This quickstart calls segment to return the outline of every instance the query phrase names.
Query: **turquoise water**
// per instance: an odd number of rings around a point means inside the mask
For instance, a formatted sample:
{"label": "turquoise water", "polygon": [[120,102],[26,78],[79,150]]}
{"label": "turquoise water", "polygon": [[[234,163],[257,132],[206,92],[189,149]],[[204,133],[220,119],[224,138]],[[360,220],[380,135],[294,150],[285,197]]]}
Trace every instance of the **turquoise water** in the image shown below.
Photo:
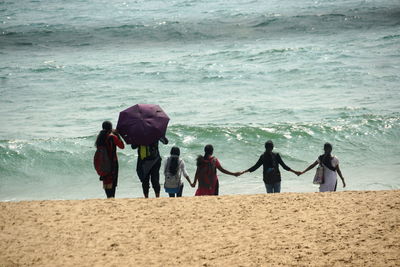
{"label": "turquoise water", "polygon": [[[0,200],[104,198],[104,193],[92,166],[95,139],[103,120],[110,120],[116,125],[119,112],[135,103],[155,103],[161,105],[171,118],[167,135],[171,142],[160,150],[165,157],[173,144],[179,146],[192,178],[195,171],[195,158],[209,142],[214,145],[216,155],[227,170],[236,171],[247,169],[258,160],[266,140],[272,139],[286,164],[295,169],[302,170],[316,159],[326,141],[332,143],[348,185],[347,190],[400,189],[400,3],[396,0],[368,1],[257,1],[213,1],[209,0],[197,1],[100,1],[96,0],[46,1],[21,1],[0,1]],[[141,197],[141,187],[135,172],[137,152],[128,148],[120,151],[120,181],[116,197]],[[221,194],[249,194],[265,192],[261,170],[235,178],[220,174]],[[314,171],[299,177],[283,171],[282,190],[286,192],[313,192],[318,190],[311,182]],[[193,195],[195,191],[186,184],[184,195]]]}

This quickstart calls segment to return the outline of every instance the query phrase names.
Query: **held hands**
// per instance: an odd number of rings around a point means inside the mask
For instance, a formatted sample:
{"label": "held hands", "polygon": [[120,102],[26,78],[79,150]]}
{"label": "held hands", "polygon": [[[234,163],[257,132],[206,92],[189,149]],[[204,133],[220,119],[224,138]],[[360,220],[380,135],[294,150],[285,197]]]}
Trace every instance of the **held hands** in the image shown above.
{"label": "held hands", "polygon": [[248,171],[242,171],[240,172],[236,172],[235,175],[236,177],[240,176]]}
{"label": "held hands", "polygon": [[[235,176],[237,177],[243,174],[249,172],[247,171],[248,170],[234,173]],[[298,176],[302,175],[304,172],[298,171],[296,171],[292,170],[292,172]]]}
{"label": "held hands", "polygon": [[296,171],[293,170],[292,172],[298,176],[302,175],[304,172]]}

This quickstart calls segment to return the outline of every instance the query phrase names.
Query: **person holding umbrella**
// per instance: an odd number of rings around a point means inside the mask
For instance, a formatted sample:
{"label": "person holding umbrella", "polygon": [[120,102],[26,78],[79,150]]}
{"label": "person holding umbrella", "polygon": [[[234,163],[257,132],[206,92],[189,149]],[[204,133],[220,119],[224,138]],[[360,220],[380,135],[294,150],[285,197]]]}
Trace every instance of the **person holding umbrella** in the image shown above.
{"label": "person holding umbrella", "polygon": [[154,190],[156,198],[160,197],[160,184],[159,180],[160,176],[159,173],[162,159],[161,158],[158,147],[159,141],[160,141],[164,144],[168,144],[168,140],[166,137],[162,137],[157,141],[152,144],[148,145],[139,145],[133,144],[131,145],[132,149],[138,149],[138,158],[136,171],[139,178],[142,184],[142,188],[145,199],[149,197],[150,180]]}
{"label": "person holding umbrella", "polygon": [[149,197],[150,180],[155,193],[156,197],[160,196],[159,172],[161,165],[161,159],[158,147],[159,141],[164,144],[168,144],[168,140],[166,137],[166,130],[169,122],[169,118],[165,112],[158,105],[146,104],[137,104],[120,112],[117,128],[122,137],[127,144],[131,144],[132,149],[138,149],[138,158],[136,171],[142,184],[143,193],[145,198]]}

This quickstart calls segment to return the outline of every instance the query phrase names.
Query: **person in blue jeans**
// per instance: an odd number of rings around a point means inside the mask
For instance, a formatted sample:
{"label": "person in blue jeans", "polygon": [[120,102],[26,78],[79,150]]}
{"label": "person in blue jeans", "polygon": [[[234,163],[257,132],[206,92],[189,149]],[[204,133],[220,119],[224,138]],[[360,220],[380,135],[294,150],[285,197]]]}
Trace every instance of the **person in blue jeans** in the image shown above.
{"label": "person in blue jeans", "polygon": [[279,166],[280,165],[287,171],[293,172],[297,175],[301,175],[301,172],[293,170],[284,163],[279,153],[272,153],[274,146],[272,140],[268,140],[265,144],[265,152],[260,156],[258,161],[254,166],[245,171],[241,172],[241,174],[248,172],[253,172],[258,169],[263,164],[263,179],[268,194],[269,193],[280,193],[281,189],[281,176]]}

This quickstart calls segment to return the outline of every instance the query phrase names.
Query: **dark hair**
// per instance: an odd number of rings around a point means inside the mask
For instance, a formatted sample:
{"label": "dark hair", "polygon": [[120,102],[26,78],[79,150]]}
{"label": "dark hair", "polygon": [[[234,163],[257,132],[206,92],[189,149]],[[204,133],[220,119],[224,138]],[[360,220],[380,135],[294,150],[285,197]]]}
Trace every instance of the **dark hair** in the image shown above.
{"label": "dark hair", "polygon": [[324,144],[324,151],[328,151],[326,150],[332,151],[333,148],[331,144],[327,142],[327,143]]}
{"label": "dark hair", "polygon": [[109,121],[104,121],[102,124],[102,129],[99,133],[96,140],[95,145],[97,147],[101,146],[105,146],[106,144],[106,139],[109,134],[112,130],[112,123]]}
{"label": "dark hair", "polygon": [[272,151],[274,147],[273,142],[270,140],[268,140],[265,144],[265,149],[269,151]]}
{"label": "dark hair", "polygon": [[213,150],[214,150],[213,146],[210,144],[209,144],[205,146],[204,151],[205,152],[204,157],[206,159],[213,154]]}
{"label": "dark hair", "polygon": [[211,144],[209,144],[204,147],[204,152],[205,152],[204,156],[199,155],[197,158],[197,166],[200,166],[204,160],[207,160],[213,153],[214,148],[213,147]]}
{"label": "dark hair", "polygon": [[112,123],[109,121],[104,121],[102,124],[102,129],[104,130],[111,131],[112,129]]}
{"label": "dark hair", "polygon": [[170,158],[169,171],[172,175],[174,175],[178,172],[179,166],[179,161],[180,149],[177,147],[175,146],[171,148],[171,150],[170,154],[176,156]]}
{"label": "dark hair", "polygon": [[324,144],[324,149],[325,153],[319,157],[320,161],[331,170],[334,169],[334,168],[331,161],[333,157],[332,158],[331,152],[333,148],[333,146],[329,143],[328,142]]}

